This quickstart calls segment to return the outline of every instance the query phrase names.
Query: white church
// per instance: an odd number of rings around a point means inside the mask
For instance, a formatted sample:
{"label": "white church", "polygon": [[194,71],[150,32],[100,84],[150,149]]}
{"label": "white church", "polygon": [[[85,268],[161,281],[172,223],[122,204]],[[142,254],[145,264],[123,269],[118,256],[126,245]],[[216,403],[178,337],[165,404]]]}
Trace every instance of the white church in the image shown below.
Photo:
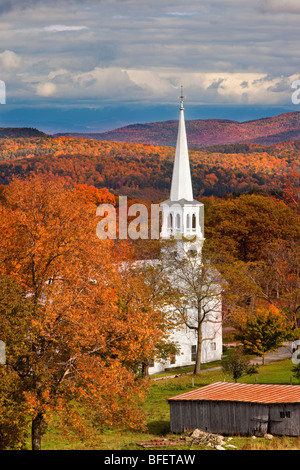
{"label": "white church", "polygon": [[[175,240],[177,250],[180,256],[188,256],[192,251],[201,269],[201,256],[204,239],[204,205],[193,198],[193,193],[190,166],[183,105],[184,96],[181,91],[180,102],[180,114],[175,156],[171,185],[170,198],[160,204],[162,215],[162,226],[160,235],[162,240]],[[220,293],[217,300],[211,307],[206,317],[202,323],[201,364],[220,360],[222,355],[222,301]],[[197,345],[197,332],[185,325],[181,325],[173,333],[170,339],[180,347],[180,353],[166,361],[153,360],[149,367],[149,374],[159,373],[167,369],[195,365]],[[196,317],[196,311],[189,310],[190,325]]]}

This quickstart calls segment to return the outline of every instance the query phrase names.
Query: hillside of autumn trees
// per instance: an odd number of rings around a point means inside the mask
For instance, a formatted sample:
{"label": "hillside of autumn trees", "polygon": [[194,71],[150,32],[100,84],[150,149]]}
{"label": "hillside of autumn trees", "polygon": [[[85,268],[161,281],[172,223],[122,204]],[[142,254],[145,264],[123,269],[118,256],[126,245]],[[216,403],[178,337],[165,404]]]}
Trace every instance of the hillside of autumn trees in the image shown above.
{"label": "hillside of autumn trees", "polygon": [[[35,175],[0,187],[0,322],[1,340],[6,344],[6,363],[0,365],[0,450],[26,449],[27,433],[31,427],[32,450],[40,450],[43,432],[50,423],[64,432],[63,437],[78,436],[87,445],[97,447],[104,429],[131,429],[140,431],[146,429],[145,415],[141,406],[151,382],[141,372],[152,356],[164,357],[171,349],[166,337],[178,318],[170,318],[166,305],[178,305],[178,301],[191,293],[178,292],[168,280],[170,266],[145,269],[132,264],[134,252],[127,240],[100,240],[96,235],[96,208],[102,201],[116,205],[116,199],[108,190],[86,185],[72,185],[63,179]],[[300,227],[298,214],[285,203],[263,195],[247,194],[226,199],[210,198],[206,203],[206,241],[203,253],[218,269],[226,283],[225,301],[227,318],[237,321],[236,311],[252,318],[264,307],[263,313],[270,313],[286,323],[298,319],[300,295],[299,282],[299,245]],[[189,265],[186,259],[180,267],[189,269]],[[263,355],[264,351],[258,350],[255,355]],[[125,262],[120,270],[120,259]]]}
{"label": "hillside of autumn trees", "polygon": [[[40,174],[62,176],[73,183],[93,185],[97,188],[105,188],[117,195],[124,195],[142,200],[155,202],[168,196],[175,152],[173,147],[165,147],[148,144],[112,142],[70,137],[54,137],[44,135],[37,137],[0,138],[0,184],[7,185],[14,176],[26,177],[32,174]],[[189,149],[194,191],[194,197],[211,196],[223,196],[227,194],[263,191],[279,193],[286,187],[287,179],[298,170],[300,151],[300,141],[290,141],[272,145],[244,144],[217,145],[200,149]]]}
{"label": "hillside of autumn trees", "polygon": [[[174,292],[161,271],[139,272],[131,269],[131,260],[155,256],[159,249],[157,239],[141,244],[125,241],[100,240],[96,235],[96,207],[103,202],[117,206],[117,195],[149,202],[168,197],[175,149],[169,146],[161,147],[148,144],[112,142],[70,137],[33,136],[0,138],[0,311],[1,340],[6,344],[6,364],[0,367],[0,449],[24,449],[29,425],[31,429],[32,449],[40,449],[43,430],[49,423],[58,422],[66,434],[75,433],[85,442],[92,440],[107,427],[145,429],[145,418],[140,405],[150,384],[143,373],[151,358],[166,355],[172,346],[166,338],[176,318],[169,318],[165,307],[178,299],[178,291]],[[190,150],[194,195],[205,203],[205,249],[211,261],[226,281],[224,300],[224,319],[238,325],[238,313],[254,314],[262,307],[284,313],[289,322],[299,320],[299,185],[297,181],[297,169],[299,162],[300,140],[268,146],[264,144],[230,144]],[[119,269],[119,260],[126,261],[126,269]]]}
{"label": "hillside of autumn trees", "polygon": [[[224,119],[202,119],[190,120],[186,119],[186,128],[190,147],[203,147],[218,144],[239,143],[248,142],[266,144],[268,145],[285,141],[296,140],[300,138],[300,112],[290,112],[271,117],[242,122]],[[175,146],[177,134],[178,120],[130,125],[102,133],[74,133],[56,134],[59,135],[64,135],[110,141],[148,143],[156,145],[171,146]]]}

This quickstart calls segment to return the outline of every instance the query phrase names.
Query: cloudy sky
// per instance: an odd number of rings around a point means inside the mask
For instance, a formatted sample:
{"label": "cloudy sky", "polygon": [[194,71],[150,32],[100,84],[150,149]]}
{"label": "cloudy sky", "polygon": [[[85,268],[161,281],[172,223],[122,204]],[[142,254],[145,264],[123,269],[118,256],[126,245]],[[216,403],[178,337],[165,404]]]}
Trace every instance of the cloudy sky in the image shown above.
{"label": "cloudy sky", "polygon": [[273,115],[289,111],[299,111],[300,107],[291,102],[292,82],[300,78],[299,42],[300,0],[64,0],[47,2],[40,0],[0,0],[0,79],[6,84],[6,104],[0,104],[0,128],[13,125],[36,127],[47,132],[82,131],[97,132],[132,123],[174,119],[178,117],[178,97],[182,82],[186,97],[186,119],[213,117],[244,120]]}

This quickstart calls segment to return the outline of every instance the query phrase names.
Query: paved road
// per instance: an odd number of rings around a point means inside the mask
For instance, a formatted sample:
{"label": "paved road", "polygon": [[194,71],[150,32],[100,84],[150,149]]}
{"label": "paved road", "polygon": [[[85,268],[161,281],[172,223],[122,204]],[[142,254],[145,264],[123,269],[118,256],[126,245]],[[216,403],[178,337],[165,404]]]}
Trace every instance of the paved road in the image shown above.
{"label": "paved road", "polygon": [[[272,353],[273,352],[266,353],[265,358],[265,363],[278,361],[279,360],[287,359],[291,359],[292,353],[292,348],[290,344],[286,343],[284,346],[279,348],[276,352]],[[262,358],[255,358],[250,361],[253,363],[262,364]]]}

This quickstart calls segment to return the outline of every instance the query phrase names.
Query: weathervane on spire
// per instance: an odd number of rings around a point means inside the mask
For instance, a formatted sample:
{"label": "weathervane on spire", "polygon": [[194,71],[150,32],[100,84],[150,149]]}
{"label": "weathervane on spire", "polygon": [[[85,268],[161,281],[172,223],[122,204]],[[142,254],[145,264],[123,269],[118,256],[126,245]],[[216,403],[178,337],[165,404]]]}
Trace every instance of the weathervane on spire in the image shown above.
{"label": "weathervane on spire", "polygon": [[183,85],[181,85],[181,96],[177,97],[180,98],[181,101],[180,106],[180,110],[181,110],[185,109],[183,107],[183,100],[187,97],[183,96]]}

